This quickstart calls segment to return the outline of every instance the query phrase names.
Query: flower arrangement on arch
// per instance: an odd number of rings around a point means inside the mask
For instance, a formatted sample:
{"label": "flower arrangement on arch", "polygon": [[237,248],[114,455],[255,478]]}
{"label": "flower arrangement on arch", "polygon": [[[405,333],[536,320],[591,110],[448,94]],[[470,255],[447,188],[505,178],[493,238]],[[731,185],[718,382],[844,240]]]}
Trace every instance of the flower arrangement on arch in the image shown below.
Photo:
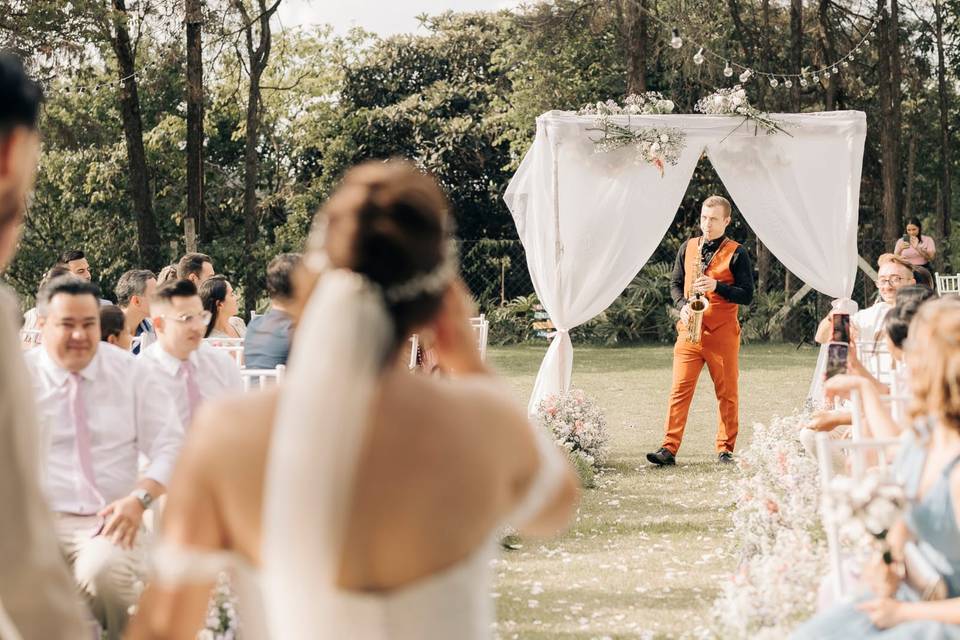
{"label": "flower arrangement on arch", "polygon": [[589,398],[582,390],[572,389],[566,393],[549,395],[539,403],[536,414],[538,422],[550,432],[557,444],[566,450],[580,473],[585,485],[589,486],[590,476],[585,478],[583,472],[588,469],[595,470],[606,461],[609,451],[609,436],[604,414],[595,401]]}
{"label": "flower arrangement on arch", "polygon": [[[676,165],[682,152],[686,145],[686,135],[682,130],[675,128],[631,127],[629,121],[630,115],[651,115],[672,113],[675,104],[658,92],[647,92],[642,94],[632,94],[625,99],[623,105],[612,100],[586,105],[578,111],[578,115],[596,115],[595,126],[587,131],[600,133],[599,137],[591,138],[596,153],[608,153],[628,146],[636,148],[636,160],[655,166],[663,177],[666,164]],[[628,122],[624,124],[614,121],[613,116],[628,116]]]}
{"label": "flower arrangement on arch", "polygon": [[754,122],[755,134],[761,129],[769,135],[781,132],[791,135],[785,130],[780,122],[770,117],[768,113],[762,111],[751,105],[745,91],[740,84],[733,87],[721,89],[699,100],[695,106],[695,111],[708,115],[715,115],[738,116],[744,118],[740,126],[750,121]]}

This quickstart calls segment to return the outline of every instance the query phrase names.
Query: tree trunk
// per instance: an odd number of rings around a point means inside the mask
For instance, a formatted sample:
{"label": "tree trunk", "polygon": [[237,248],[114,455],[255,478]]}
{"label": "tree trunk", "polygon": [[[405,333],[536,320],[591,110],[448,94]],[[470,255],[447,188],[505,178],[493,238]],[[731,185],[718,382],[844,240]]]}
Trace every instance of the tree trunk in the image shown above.
{"label": "tree trunk", "polygon": [[912,215],[913,203],[913,190],[915,179],[916,141],[916,136],[911,136],[908,145],[907,171],[904,201],[903,208],[903,220],[909,219]]}
{"label": "tree trunk", "polygon": [[159,233],[154,215],[143,137],[143,127],[135,68],[135,56],[127,24],[127,11],[124,0],[113,0],[113,10],[111,20],[112,33],[110,42],[118,63],[118,72],[121,83],[120,98],[120,109],[129,166],[129,186],[135,211],[137,227],[137,246],[139,262],[144,268],[157,269],[162,265]]}
{"label": "tree trunk", "polygon": [[757,285],[757,293],[766,293],[770,285],[771,259],[771,254],[769,249],[757,238],[757,268],[758,272]]}
{"label": "tree trunk", "polygon": [[[818,11],[818,23],[821,46],[826,64],[833,63],[836,59],[836,49],[832,32],[829,25],[829,17],[828,10],[832,0],[820,0]],[[840,81],[839,66],[827,81],[825,100],[825,110],[830,111],[836,108],[836,98]]]}
{"label": "tree trunk", "polygon": [[898,0],[890,0],[890,13],[882,9],[888,0],[878,0],[878,8],[883,12],[878,30],[879,83],[878,92],[882,116],[880,130],[882,179],[883,191],[882,197],[883,239],[885,247],[892,248],[901,231],[900,210],[900,163],[901,159],[900,140],[900,68],[898,26]]}
{"label": "tree trunk", "polygon": [[186,98],[187,108],[186,159],[187,196],[186,219],[193,221],[197,242],[202,236],[203,200],[203,76],[202,53],[202,0],[186,0],[186,26],[187,48],[186,73],[187,93]]}
{"label": "tree trunk", "polygon": [[[258,260],[253,259],[257,254],[256,247],[258,227],[258,212],[257,189],[259,181],[259,157],[257,147],[261,117],[261,79],[268,62],[272,43],[270,20],[281,1],[275,0],[268,9],[265,0],[257,0],[258,15],[251,20],[243,0],[232,0],[243,21],[248,61],[249,84],[247,105],[244,162],[244,194],[243,201],[244,223],[244,250],[247,257],[244,278],[244,309],[247,316],[255,310],[260,288]],[[255,30],[258,37],[254,44]],[[260,28],[255,29],[256,22]]]}
{"label": "tree trunk", "polygon": [[937,229],[942,239],[948,238],[951,230],[951,169],[949,119],[949,94],[947,86],[944,44],[943,14],[944,10],[942,0],[938,0],[934,4],[937,53],[938,104],[939,108],[940,142],[940,157],[941,169],[939,177],[940,188],[938,212]]}
{"label": "tree trunk", "polygon": [[621,0],[622,4],[623,27],[627,78],[627,94],[638,94],[646,91],[646,83],[645,79],[647,22],[644,7],[645,0]]}

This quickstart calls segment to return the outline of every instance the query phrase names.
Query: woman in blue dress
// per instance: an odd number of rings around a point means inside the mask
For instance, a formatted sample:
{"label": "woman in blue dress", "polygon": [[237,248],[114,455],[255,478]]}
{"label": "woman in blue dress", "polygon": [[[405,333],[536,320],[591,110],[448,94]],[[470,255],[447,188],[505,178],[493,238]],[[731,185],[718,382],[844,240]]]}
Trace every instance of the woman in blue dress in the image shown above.
{"label": "woman in blue dress", "polygon": [[[960,639],[960,299],[942,299],[925,303],[918,312],[910,328],[906,356],[911,372],[911,389],[915,400],[912,410],[915,418],[925,420],[930,427],[907,438],[898,458],[896,469],[910,500],[910,507],[902,520],[888,535],[895,563],[887,565],[878,558],[868,571],[869,591],[857,600],[836,606],[816,616],[799,627],[792,636],[796,640],[820,640],[862,638],[889,640],[910,640]],[[924,602],[915,589],[902,580],[904,547],[911,540],[944,580],[947,599]]]}

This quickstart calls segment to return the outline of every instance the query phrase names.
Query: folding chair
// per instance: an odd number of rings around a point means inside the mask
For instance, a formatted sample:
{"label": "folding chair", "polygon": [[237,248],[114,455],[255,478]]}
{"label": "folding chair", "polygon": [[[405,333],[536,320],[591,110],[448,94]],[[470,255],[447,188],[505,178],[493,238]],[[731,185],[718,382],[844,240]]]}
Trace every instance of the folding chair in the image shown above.
{"label": "folding chair", "polygon": [[281,384],[285,375],[286,365],[279,365],[274,369],[242,369],[240,370],[244,391],[249,391],[252,389],[264,389],[271,385],[277,385]]}
{"label": "folding chair", "polygon": [[956,294],[960,293],[960,274],[954,275],[943,275],[936,273],[935,275],[936,289],[939,296],[942,296],[946,294]]}

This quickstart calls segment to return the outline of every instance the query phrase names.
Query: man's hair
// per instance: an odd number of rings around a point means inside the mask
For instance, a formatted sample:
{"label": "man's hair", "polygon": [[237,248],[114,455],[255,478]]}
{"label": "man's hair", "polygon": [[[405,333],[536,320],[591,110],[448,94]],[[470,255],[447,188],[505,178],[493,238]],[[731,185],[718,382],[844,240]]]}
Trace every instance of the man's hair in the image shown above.
{"label": "man's hair", "polygon": [[158,286],[155,293],[151,299],[151,302],[160,303],[168,303],[175,298],[184,298],[198,296],[197,287],[191,280],[181,279],[166,282]]}
{"label": "man's hair", "polygon": [[31,129],[36,129],[41,105],[43,101],[43,95],[40,86],[29,77],[25,71],[21,59],[15,55],[7,52],[0,52],[0,96],[4,96],[0,103],[0,139],[4,138],[15,126],[25,126]]}
{"label": "man's hair", "polygon": [[289,299],[293,296],[293,289],[291,277],[293,272],[301,259],[301,253],[282,253],[272,259],[267,268],[266,289],[270,298]]}
{"label": "man's hair", "polygon": [[100,307],[100,317],[101,341],[108,342],[108,337],[113,336],[117,338],[125,328],[125,317],[122,310],[117,305],[104,305]]}
{"label": "man's hair", "polygon": [[722,196],[716,195],[712,195],[705,199],[702,206],[705,208],[710,207],[723,207],[728,218],[732,216],[732,206],[729,200],[728,200]]}
{"label": "man's hair", "polygon": [[931,290],[935,289],[934,277],[928,269],[919,265],[912,265],[912,269],[914,273],[914,278],[919,286],[921,285]]}
{"label": "man's hair", "polygon": [[884,253],[878,259],[878,267],[881,267],[887,264],[893,263],[902,267],[912,274],[914,273],[914,268],[912,264],[900,256],[890,253]]}
{"label": "man's hair", "polygon": [[177,275],[178,279],[185,279],[191,274],[199,277],[202,272],[204,262],[212,264],[212,260],[209,255],[198,253],[188,253],[179,260],[177,267]]}
{"label": "man's hair", "polygon": [[81,250],[76,249],[64,251],[60,256],[58,262],[63,264],[67,264],[72,261],[81,259],[85,258],[85,253]]}
{"label": "man's hair", "polygon": [[155,274],[151,271],[143,269],[135,269],[127,271],[121,275],[115,288],[115,292],[117,299],[117,306],[124,308],[129,305],[133,296],[144,296],[148,281],[156,278]]}
{"label": "man's hair", "polygon": [[63,275],[52,279],[41,288],[37,298],[37,309],[40,316],[45,316],[50,303],[55,296],[59,294],[78,296],[88,295],[92,296],[99,306],[100,289],[91,282],[69,275]]}
{"label": "man's hair", "polygon": [[895,305],[887,314],[884,321],[884,328],[892,343],[898,348],[903,348],[903,344],[907,337],[910,323],[922,304],[936,296],[935,292],[928,288],[920,285],[908,285],[897,290]]}
{"label": "man's hair", "polygon": [[178,265],[176,263],[165,266],[161,269],[157,276],[158,284],[163,284],[170,281],[174,281],[178,279],[177,274]]}

